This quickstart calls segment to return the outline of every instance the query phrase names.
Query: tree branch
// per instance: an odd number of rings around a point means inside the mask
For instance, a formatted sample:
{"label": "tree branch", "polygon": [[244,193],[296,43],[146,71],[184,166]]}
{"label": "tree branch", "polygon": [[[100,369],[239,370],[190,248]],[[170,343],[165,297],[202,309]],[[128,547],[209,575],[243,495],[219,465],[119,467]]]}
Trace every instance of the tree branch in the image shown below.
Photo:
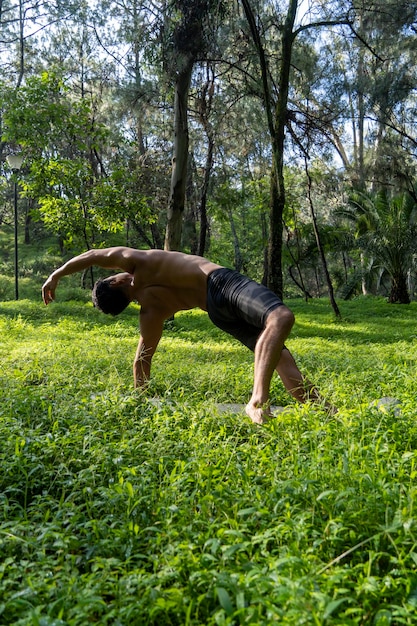
{"label": "tree branch", "polygon": [[241,0],[254,42],[258,52],[261,70],[263,90],[264,92],[265,107],[267,116],[268,126],[271,137],[275,136],[275,129],[273,116],[270,104],[271,100],[268,78],[268,67],[265,53],[252,9],[248,0]]}

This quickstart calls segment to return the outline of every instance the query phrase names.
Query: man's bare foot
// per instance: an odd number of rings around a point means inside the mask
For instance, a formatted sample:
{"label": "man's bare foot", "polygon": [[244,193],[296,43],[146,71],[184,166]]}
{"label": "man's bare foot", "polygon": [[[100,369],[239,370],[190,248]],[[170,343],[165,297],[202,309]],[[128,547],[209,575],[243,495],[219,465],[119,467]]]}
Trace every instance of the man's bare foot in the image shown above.
{"label": "man's bare foot", "polygon": [[255,406],[251,404],[246,404],[245,410],[247,414],[255,424],[261,425],[267,423],[273,416],[271,411],[269,405]]}

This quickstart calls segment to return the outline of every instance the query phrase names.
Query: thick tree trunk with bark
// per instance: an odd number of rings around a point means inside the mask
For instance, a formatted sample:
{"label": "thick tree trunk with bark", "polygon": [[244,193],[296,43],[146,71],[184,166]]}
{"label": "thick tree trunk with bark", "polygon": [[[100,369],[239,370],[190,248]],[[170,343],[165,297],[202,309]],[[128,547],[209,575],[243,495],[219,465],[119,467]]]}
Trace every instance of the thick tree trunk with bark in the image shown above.
{"label": "thick tree trunk with bark", "polygon": [[281,62],[278,97],[275,109],[275,131],[273,139],[273,161],[271,191],[270,224],[268,247],[267,286],[282,298],[283,292],[282,261],[282,253],[283,217],[285,205],[284,162],[285,129],[287,120],[287,109],[292,51],[295,36],[293,29],[299,0],[290,0],[286,18],[282,31]]}
{"label": "thick tree trunk with bark", "polygon": [[182,224],[185,203],[187,176],[188,150],[189,143],[188,122],[188,98],[193,64],[189,63],[177,76],[175,85],[174,116],[174,141],[170,195],[168,205],[168,217],[165,240],[164,250],[179,250],[181,246]]}

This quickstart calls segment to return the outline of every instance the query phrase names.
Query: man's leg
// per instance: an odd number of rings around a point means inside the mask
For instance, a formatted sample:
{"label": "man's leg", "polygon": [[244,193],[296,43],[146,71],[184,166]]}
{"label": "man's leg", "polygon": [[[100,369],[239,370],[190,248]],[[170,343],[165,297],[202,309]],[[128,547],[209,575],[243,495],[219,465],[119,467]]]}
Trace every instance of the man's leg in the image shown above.
{"label": "man's leg", "polygon": [[[254,352],[255,357],[254,370],[254,383],[252,396],[246,407],[246,413],[251,417],[252,421],[259,424],[263,424],[272,416],[268,405],[270,385],[273,373],[277,369],[282,356],[283,347],[294,323],[294,315],[286,306],[282,305],[273,310],[268,316],[266,322],[263,332],[259,335]],[[289,384],[294,388],[293,382]]]}
{"label": "man's leg", "polygon": [[292,355],[288,349],[284,349],[282,352],[281,357],[276,368],[276,370],[288,392],[297,400],[302,403],[306,402],[310,399],[317,399],[318,394],[312,385],[306,382],[303,376],[298,368]]}
{"label": "man's leg", "polygon": [[270,409],[268,405],[270,385],[274,369],[278,373],[287,391],[297,400],[301,403],[311,401],[321,403],[331,415],[337,414],[337,408],[323,399],[314,385],[304,378],[297,366],[293,357],[289,350],[283,347],[284,343],[290,332],[294,322],[294,315],[286,306],[280,306],[268,316],[265,328],[259,337],[255,349],[254,387],[251,399],[246,407],[246,411],[254,423],[262,424],[268,421],[272,416]]}
{"label": "man's leg", "polygon": [[276,369],[285,387],[295,399],[302,403],[309,401],[320,403],[327,411],[331,415],[337,414],[337,408],[322,397],[316,387],[308,380],[303,376],[298,368],[292,355],[288,349],[284,349]]}

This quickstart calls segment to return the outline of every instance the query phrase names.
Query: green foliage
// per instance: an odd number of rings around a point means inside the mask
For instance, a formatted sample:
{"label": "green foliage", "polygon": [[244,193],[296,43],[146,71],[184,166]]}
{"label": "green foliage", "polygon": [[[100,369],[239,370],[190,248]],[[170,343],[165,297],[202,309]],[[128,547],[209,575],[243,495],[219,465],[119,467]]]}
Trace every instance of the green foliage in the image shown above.
{"label": "green foliage", "polygon": [[107,233],[122,232],[127,219],[149,223],[155,220],[145,198],[138,188],[138,173],[126,163],[123,167],[115,160],[107,161],[108,172],[103,168],[104,154],[112,151],[110,131],[97,117],[94,104],[85,98],[76,98],[57,72],[44,72],[39,76],[29,78],[26,86],[14,91],[5,89],[1,93],[1,103],[4,109],[3,139],[20,144],[24,151],[27,170],[20,180],[21,196],[31,200],[36,209],[31,212],[34,218],[41,219],[47,228],[61,237],[68,244],[89,245],[104,240]]}
{"label": "green foliage", "polygon": [[[48,307],[27,300],[0,304],[0,360],[0,450],[2,469],[0,477],[0,623],[7,625],[58,624],[74,626],[90,623],[134,625],[331,624],[414,624],[417,615],[416,482],[417,476],[415,386],[417,351],[414,338],[417,306],[393,307],[381,300],[361,299],[343,304],[343,322],[335,322],[326,301],[290,302],[298,320],[289,344],[302,368],[341,409],[332,420],[316,408],[294,406],[277,381],[273,388],[273,402],[290,403],[281,417],[263,428],[254,427],[244,415],[218,414],[215,401],[245,401],[251,391],[252,354],[210,325],[205,314],[195,311],[179,314],[165,332],[155,359],[153,380],[148,395],[131,390],[131,365],[137,341],[137,309],[133,305],[116,321],[100,314],[88,303],[62,303],[66,295],[62,284],[58,302]],[[372,402],[384,395],[400,399],[400,412],[380,409]]]}
{"label": "green foliage", "polygon": [[[49,140],[62,142],[64,139],[62,135],[64,127],[66,138],[74,137],[76,117],[73,113],[71,100],[67,98],[68,92],[58,74],[53,72],[43,72],[38,76],[28,77],[25,88],[12,89],[6,84],[2,84],[1,95],[1,101],[3,112],[4,125],[2,129],[4,140],[19,144],[27,150],[27,156],[29,160],[41,154],[45,148],[45,141]],[[78,113],[81,113],[81,107],[86,106],[85,102],[79,104]]]}
{"label": "green foliage", "polygon": [[391,197],[385,192],[374,194],[357,193],[351,195],[350,205],[340,212],[345,218],[354,223],[359,246],[366,256],[372,260],[371,264],[387,272],[391,279],[391,286],[390,301],[408,304],[410,300],[407,287],[407,274],[412,271],[414,263],[414,256],[417,251],[417,206],[414,198],[406,192],[396,197]]}
{"label": "green foliage", "polygon": [[207,255],[221,264],[235,268],[242,272],[260,280],[263,272],[263,256],[259,252],[266,245],[266,220],[268,196],[267,190],[269,183],[267,178],[254,181],[245,180],[238,184],[232,180],[218,184],[209,203],[209,210],[212,221],[212,235],[210,239],[210,245]]}
{"label": "green foliage", "polygon": [[[18,268],[19,290],[20,297],[24,299],[29,298],[38,299],[41,286],[51,270],[51,265],[58,265],[62,259],[57,243],[53,238],[46,238],[44,233],[31,244],[24,244],[19,232],[18,245]],[[14,299],[14,242],[11,236],[11,230],[0,229],[0,248],[2,252],[0,260],[0,302]],[[71,281],[71,285],[75,284]]]}

